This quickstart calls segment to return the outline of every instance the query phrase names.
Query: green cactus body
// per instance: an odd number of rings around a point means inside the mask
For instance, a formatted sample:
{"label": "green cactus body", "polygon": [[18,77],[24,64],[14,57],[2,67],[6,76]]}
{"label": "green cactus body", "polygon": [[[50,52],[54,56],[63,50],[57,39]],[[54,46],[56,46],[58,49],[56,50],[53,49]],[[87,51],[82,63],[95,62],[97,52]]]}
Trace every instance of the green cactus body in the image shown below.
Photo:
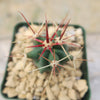
{"label": "green cactus body", "polygon": [[[37,67],[40,68],[42,67],[50,64],[50,62],[49,62],[45,59],[42,57],[41,56],[39,60],[39,57],[43,50],[43,47],[35,47],[37,48],[33,48],[33,50],[31,52],[27,53],[27,57],[33,59],[34,62]],[[53,45],[55,46],[51,46],[53,47],[51,48],[53,52],[55,49],[55,60],[59,61],[57,60],[59,60],[65,57],[66,57],[66,55],[61,46],[59,45]],[[53,61],[54,59],[54,58],[51,52],[49,52],[51,51],[47,49],[44,53],[43,56],[51,61]],[[52,66],[46,68],[40,69],[40,73],[42,73],[46,71],[51,71],[52,67]],[[67,45],[64,44],[63,46],[66,51],[67,52],[68,52],[68,48]],[[60,62],[62,64],[67,61],[69,60],[67,57],[65,60],[64,58],[64,60]],[[45,41],[45,38],[41,37],[37,37],[37,39]],[[34,41],[34,45],[40,45],[42,44],[36,41]],[[60,36],[61,35],[61,31],[57,31],[58,36]],[[70,58],[71,60],[72,58],[72,56],[70,56]],[[52,41],[54,44],[54,40]],[[56,37],[54,37],[55,40]],[[60,68],[59,65],[58,67]]]}

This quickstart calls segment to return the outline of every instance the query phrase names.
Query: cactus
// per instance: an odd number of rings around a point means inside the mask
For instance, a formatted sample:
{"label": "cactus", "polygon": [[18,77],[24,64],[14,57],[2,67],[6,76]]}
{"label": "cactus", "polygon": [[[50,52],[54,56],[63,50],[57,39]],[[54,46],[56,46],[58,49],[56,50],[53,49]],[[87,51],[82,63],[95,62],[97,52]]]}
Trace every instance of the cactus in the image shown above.
{"label": "cactus", "polygon": [[[38,33],[38,36],[34,38],[33,44],[34,44],[33,46],[29,46],[26,48],[33,48],[33,50],[31,52],[27,53],[27,57],[33,59],[34,63],[38,68],[40,71],[40,73],[42,73],[46,71],[47,71],[47,72],[52,70],[53,69],[52,64],[51,62],[53,62],[55,58],[55,61],[58,61],[64,58],[65,56],[65,59],[59,62],[59,63],[55,69],[54,69],[57,73],[58,70],[56,69],[59,68],[59,69],[63,66],[60,64],[63,64],[68,61],[73,59],[73,56],[68,53],[68,46],[66,44],[66,39],[70,38],[71,37],[75,35],[73,35],[69,37],[64,37],[64,34],[67,28],[70,21],[69,19],[68,22],[64,25],[63,30],[64,31],[59,30],[59,28],[63,23],[66,18],[63,19],[60,25],[58,25],[58,27],[51,37],[49,39],[48,26],[47,19],[45,16],[45,22],[46,34],[41,34],[44,36],[40,36]],[[24,15],[20,12],[21,16],[22,15],[29,26],[29,27],[32,31],[35,35],[36,34],[34,30],[31,27]],[[71,45],[77,46],[77,45],[73,43],[68,43]],[[49,67],[44,67],[42,66],[47,66],[50,65]],[[54,52],[55,50],[55,54]],[[66,57],[67,56],[69,57]]]}

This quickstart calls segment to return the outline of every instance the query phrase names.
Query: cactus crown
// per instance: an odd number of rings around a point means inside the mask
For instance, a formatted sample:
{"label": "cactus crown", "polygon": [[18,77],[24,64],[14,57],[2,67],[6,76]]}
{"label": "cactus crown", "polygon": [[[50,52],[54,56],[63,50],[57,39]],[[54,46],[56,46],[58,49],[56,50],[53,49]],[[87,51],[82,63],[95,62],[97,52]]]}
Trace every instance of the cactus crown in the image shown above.
{"label": "cactus crown", "polygon": [[[43,27],[45,26],[46,33],[44,35],[43,33],[41,37],[39,34],[40,33],[35,33],[35,32],[31,27],[24,15],[20,12],[21,15],[23,16],[29,27],[32,31],[34,33],[34,37],[33,37],[34,39],[33,44],[35,45],[27,47],[29,48],[33,48],[33,50],[31,52],[27,53],[27,57],[33,59],[34,63],[38,68],[40,71],[40,73],[42,73],[46,71],[51,71],[53,69],[55,71],[59,71],[60,68],[64,66],[60,65],[63,64],[63,63],[73,59],[73,55],[72,57],[68,52],[68,46],[66,44],[66,39],[70,38],[71,37],[75,35],[71,35],[70,37],[64,37],[64,34],[67,28],[70,21],[69,19],[68,21],[64,26],[62,31],[58,29],[62,26],[62,25],[64,21],[67,18],[65,17],[62,21],[60,25],[59,24],[56,30],[51,37],[49,37],[48,28],[48,24],[46,16],[45,19],[45,25],[43,25]],[[71,45],[78,46],[72,43],[69,44]],[[69,57],[66,57],[67,56]]]}

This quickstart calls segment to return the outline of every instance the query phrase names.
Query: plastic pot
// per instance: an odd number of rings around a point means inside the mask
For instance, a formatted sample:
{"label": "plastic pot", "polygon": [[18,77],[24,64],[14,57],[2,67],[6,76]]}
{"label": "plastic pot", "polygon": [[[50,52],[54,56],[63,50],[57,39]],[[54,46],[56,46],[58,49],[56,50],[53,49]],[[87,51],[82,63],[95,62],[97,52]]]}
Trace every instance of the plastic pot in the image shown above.
{"label": "plastic pot", "polygon": [[[85,79],[87,81],[88,89],[87,93],[85,95],[82,99],[83,100],[90,100],[91,92],[89,82],[88,66],[87,62],[83,62],[81,66],[81,71],[86,74],[82,74],[84,75],[80,78],[83,79]],[[7,69],[8,66],[6,65],[6,67],[4,77],[2,82],[0,92],[1,90],[1,95],[7,100],[23,100],[21,99],[16,98],[18,97],[10,98],[5,94],[2,93],[4,92],[2,92],[5,86],[6,80],[8,74]],[[83,27],[79,25],[75,25],[71,24],[73,25],[70,24],[69,26],[72,26],[76,28],[81,28],[83,32],[84,45],[83,52],[83,59],[87,59],[86,44],[86,35],[85,31]],[[15,33],[16,35],[20,27],[24,26],[28,27],[28,25],[26,23],[22,22],[23,23],[19,23],[15,26],[13,34],[12,41],[16,40],[15,39]],[[14,45],[15,44],[11,44],[10,52],[9,53],[9,57],[10,55],[10,54]],[[34,24],[39,25],[42,23],[36,23],[36,22]],[[50,24],[49,22],[48,26],[52,26],[51,22]],[[12,60],[8,58],[7,64],[8,64],[9,60]]]}

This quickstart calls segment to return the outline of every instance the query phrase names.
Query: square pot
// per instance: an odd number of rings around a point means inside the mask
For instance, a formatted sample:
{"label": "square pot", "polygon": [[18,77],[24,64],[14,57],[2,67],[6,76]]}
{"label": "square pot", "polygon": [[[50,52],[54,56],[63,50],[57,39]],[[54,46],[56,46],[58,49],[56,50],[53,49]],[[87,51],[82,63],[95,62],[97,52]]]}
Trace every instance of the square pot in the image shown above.
{"label": "square pot", "polygon": [[[82,73],[87,73],[82,75],[81,79],[85,79],[87,81],[88,89],[87,93],[85,95],[82,99],[83,100],[90,100],[91,92],[89,83],[89,79],[88,74],[89,76],[88,71],[88,67],[87,62],[83,62],[80,68],[81,68]],[[8,76],[7,67],[9,66],[7,66],[10,59],[8,57],[8,59],[5,71],[4,77],[2,82],[0,92],[1,90],[1,95],[7,100],[22,100],[17,98],[18,97],[10,98],[5,94],[2,92],[5,86],[6,80],[7,74]],[[76,28],[81,28],[83,33],[84,46],[83,51],[83,59],[87,59],[86,44],[86,35],[85,31],[83,27],[79,25],[75,25],[71,24],[73,25],[70,24],[69,26],[72,26]],[[15,26],[12,39],[12,43],[15,39],[15,35],[18,31],[20,27],[24,26],[28,27],[27,23],[21,22],[23,23],[19,23]],[[11,44],[10,52],[9,53],[9,57],[10,55],[10,54],[14,45],[15,44]],[[39,25],[42,23],[36,23],[36,22],[34,24]],[[51,22],[50,24],[49,22],[48,26],[52,26]]]}

